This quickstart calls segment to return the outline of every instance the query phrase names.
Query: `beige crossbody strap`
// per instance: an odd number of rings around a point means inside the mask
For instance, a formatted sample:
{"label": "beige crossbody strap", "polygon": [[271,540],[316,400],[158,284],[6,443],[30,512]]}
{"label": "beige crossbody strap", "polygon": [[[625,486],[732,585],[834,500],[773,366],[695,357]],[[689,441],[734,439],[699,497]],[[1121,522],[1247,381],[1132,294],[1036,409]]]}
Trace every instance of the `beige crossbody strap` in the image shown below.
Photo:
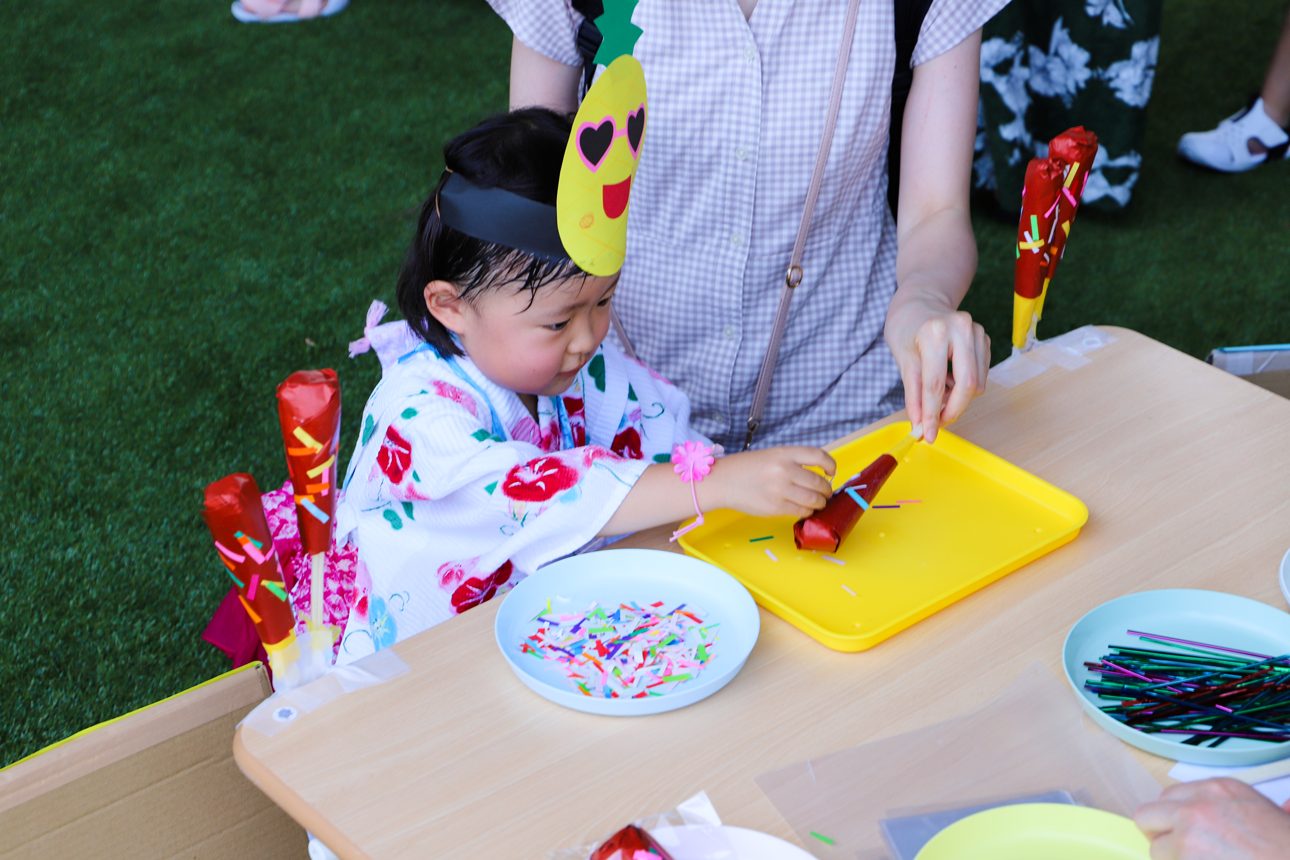
{"label": "beige crossbody strap", "polygon": [[859,0],[849,0],[840,46],[837,58],[826,120],[802,216],[780,298],[768,347],[758,374],[751,410],[748,419],[744,450],[749,448],[764,411],[780,345],[787,322],[791,297],[803,278],[801,262],[812,216],[819,194],[837,119],[859,8]]}

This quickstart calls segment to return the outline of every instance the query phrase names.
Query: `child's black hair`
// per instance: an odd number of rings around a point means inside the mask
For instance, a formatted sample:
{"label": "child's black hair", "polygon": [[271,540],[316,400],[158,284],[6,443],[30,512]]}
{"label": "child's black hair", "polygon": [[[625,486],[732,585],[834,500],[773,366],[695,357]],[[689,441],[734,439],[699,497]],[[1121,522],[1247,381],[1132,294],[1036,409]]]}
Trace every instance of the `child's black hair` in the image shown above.
{"label": "child's black hair", "polygon": [[[423,292],[430,281],[443,280],[457,285],[461,297],[469,299],[480,291],[511,284],[532,294],[546,284],[584,273],[570,259],[546,260],[506,246],[470,237],[442,223],[436,205],[443,177],[421,207],[417,230],[398,279],[397,298],[400,310],[413,331],[442,355],[461,355],[461,351],[442,324],[429,313]],[[450,141],[444,148],[445,167],[480,186],[501,188],[540,203],[555,206],[560,169],[571,128],[571,119],[547,109],[531,107],[491,117]]]}

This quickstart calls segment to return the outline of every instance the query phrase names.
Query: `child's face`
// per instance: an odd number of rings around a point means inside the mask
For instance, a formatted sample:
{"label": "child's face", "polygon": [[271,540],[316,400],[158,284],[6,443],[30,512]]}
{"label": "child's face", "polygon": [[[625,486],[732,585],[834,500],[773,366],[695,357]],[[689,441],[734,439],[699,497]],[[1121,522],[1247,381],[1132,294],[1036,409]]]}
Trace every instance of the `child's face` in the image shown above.
{"label": "child's face", "polygon": [[531,301],[528,290],[515,291],[507,287],[487,291],[462,306],[457,333],[465,351],[490,381],[520,394],[557,395],[568,389],[578,371],[588,362],[605,337],[610,323],[610,301],[618,279],[614,277],[580,276],[540,287]]}

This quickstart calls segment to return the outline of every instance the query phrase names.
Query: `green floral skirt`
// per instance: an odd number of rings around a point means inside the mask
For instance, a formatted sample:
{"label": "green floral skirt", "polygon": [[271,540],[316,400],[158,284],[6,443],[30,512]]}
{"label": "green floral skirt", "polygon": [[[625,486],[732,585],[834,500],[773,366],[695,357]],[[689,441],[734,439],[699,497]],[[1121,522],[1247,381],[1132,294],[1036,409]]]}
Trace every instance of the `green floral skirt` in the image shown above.
{"label": "green floral skirt", "polygon": [[1066,129],[1080,124],[1098,135],[1100,147],[1081,202],[1098,209],[1119,210],[1128,205],[1141,167],[1146,105],[1149,101],[1158,54],[1162,0],[1015,0],[984,27],[982,39],[980,116],[974,167],[974,186],[992,192],[1005,213],[1018,210],[1026,166],[1031,157],[1047,155],[1048,140]]}

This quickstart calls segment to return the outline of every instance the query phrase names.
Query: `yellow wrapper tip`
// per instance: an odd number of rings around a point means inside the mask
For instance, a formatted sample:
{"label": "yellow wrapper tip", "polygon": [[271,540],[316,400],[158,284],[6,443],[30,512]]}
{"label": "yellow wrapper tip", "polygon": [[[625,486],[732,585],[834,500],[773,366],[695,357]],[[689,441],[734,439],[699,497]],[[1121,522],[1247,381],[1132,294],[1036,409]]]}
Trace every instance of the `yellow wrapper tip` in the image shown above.
{"label": "yellow wrapper tip", "polygon": [[1014,310],[1012,332],[1012,340],[1013,346],[1020,350],[1025,348],[1031,327],[1031,322],[1034,316],[1034,311],[1037,300],[1019,296],[1014,293]]}
{"label": "yellow wrapper tip", "polygon": [[1046,297],[1050,280],[1049,278],[1045,278],[1041,290],[1039,297],[1035,301],[1033,316],[1035,320],[1041,320],[1043,314],[1044,304]]}

